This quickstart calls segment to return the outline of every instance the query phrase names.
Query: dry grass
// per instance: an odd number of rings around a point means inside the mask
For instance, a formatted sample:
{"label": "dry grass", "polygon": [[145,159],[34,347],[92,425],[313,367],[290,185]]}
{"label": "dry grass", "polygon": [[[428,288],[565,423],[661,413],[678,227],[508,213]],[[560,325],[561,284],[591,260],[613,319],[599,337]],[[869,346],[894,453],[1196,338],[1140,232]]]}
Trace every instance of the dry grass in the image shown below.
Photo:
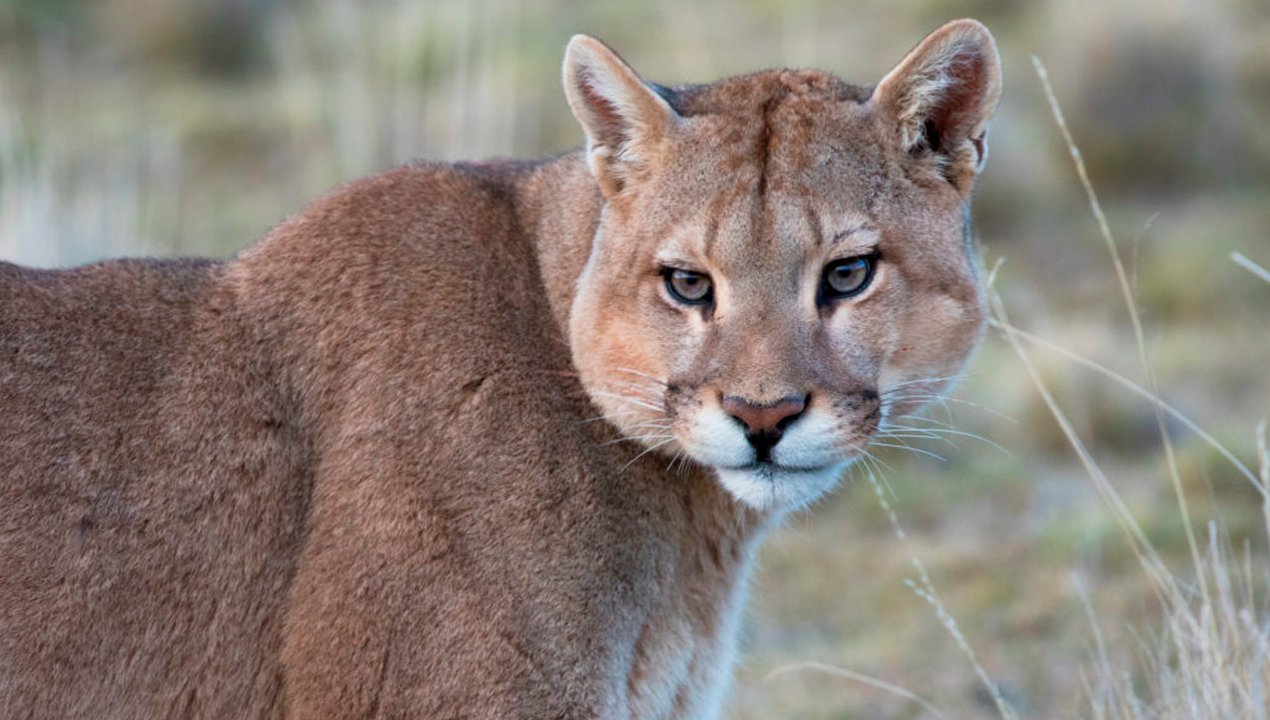
{"label": "dry grass", "polygon": [[[1241,563],[1223,530],[1214,522],[1208,523],[1207,551],[1201,551],[1193,532],[1190,509],[1165,415],[1177,413],[1161,399],[1152,371],[1134,292],[1079,150],[1066,123],[1044,66],[1034,58],[1035,67],[1112,259],[1128,313],[1132,319],[1139,356],[1152,390],[1143,393],[1154,406],[1169,475],[1186,531],[1193,565],[1184,576],[1173,572],[1143,532],[1137,520],[1077,433],[1037,369],[1024,342],[1032,337],[1011,325],[999,293],[992,294],[993,325],[1002,333],[1026,367],[1036,387],[1122,529],[1154,591],[1164,614],[1160,625],[1140,627],[1140,657],[1137,672],[1113,663],[1096,620],[1092,619],[1097,651],[1084,677],[1090,699],[1090,717],[1100,720],[1198,720],[1232,718],[1263,720],[1270,714],[1270,607],[1254,590],[1270,583],[1270,568],[1254,566],[1251,552],[1245,550]],[[1265,528],[1270,539],[1270,456],[1267,452],[1264,421],[1256,430],[1260,475],[1255,476],[1219,443],[1218,448],[1261,495]]]}

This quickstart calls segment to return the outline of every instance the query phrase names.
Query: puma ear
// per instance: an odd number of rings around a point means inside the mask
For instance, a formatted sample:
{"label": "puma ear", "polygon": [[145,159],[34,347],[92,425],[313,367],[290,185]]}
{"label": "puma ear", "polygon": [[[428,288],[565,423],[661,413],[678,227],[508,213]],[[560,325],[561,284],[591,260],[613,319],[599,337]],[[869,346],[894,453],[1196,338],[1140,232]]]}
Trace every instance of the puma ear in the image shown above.
{"label": "puma ear", "polygon": [[897,128],[902,146],[908,153],[932,155],[945,178],[964,193],[968,192],[975,176],[986,159],[986,124],[995,109],[1001,94],[1001,67],[995,42],[987,28],[975,20],[964,19],[949,22],[929,35],[896,66],[877,86],[873,101]]}
{"label": "puma ear", "polygon": [[605,195],[610,198],[620,192],[655,162],[667,135],[679,117],[663,97],[644,81],[610,49],[598,40],[584,35],[575,35],[567,46],[564,63],[564,87],[572,112],[586,133],[588,165]]}

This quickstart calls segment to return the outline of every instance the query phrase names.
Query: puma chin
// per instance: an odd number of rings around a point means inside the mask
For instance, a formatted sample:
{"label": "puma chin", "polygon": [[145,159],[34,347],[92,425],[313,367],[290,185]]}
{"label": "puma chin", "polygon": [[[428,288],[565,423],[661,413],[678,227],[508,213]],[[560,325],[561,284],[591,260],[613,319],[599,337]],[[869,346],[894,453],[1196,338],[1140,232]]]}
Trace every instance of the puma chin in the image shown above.
{"label": "puma chin", "polygon": [[735,497],[742,502],[757,509],[800,507],[816,499],[833,488],[848,463],[841,462],[815,469],[790,468],[774,464],[761,464],[746,468],[718,468],[716,472],[722,485]]}

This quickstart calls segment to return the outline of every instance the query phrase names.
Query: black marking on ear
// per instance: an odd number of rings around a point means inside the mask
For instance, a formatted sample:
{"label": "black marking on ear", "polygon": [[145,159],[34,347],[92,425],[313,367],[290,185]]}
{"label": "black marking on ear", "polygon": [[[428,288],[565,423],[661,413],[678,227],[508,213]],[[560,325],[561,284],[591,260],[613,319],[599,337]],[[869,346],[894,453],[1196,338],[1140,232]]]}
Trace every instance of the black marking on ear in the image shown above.
{"label": "black marking on ear", "polygon": [[936,171],[940,177],[949,183],[953,183],[950,165],[953,159],[945,150],[944,137],[935,119],[926,119],[923,124],[921,134],[908,151],[910,157],[919,158],[926,158],[934,162]]}
{"label": "black marking on ear", "polygon": [[939,129],[934,119],[927,119],[923,125],[921,137],[916,147],[924,148],[933,153],[939,153],[942,148],[942,137]]}
{"label": "black marking on ear", "polygon": [[676,98],[677,94],[674,89],[652,82],[645,80],[645,85],[654,93],[660,97],[678,113],[679,109],[676,105]]}

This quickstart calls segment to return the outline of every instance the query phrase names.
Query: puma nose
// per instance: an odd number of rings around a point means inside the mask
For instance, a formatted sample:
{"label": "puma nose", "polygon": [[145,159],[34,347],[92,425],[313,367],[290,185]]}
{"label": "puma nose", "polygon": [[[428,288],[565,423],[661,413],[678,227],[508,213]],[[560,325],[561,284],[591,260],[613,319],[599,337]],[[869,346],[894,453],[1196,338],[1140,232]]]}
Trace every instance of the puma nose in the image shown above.
{"label": "puma nose", "polygon": [[756,451],[758,461],[766,461],[770,459],[770,451],[779,441],[784,429],[802,413],[806,406],[806,397],[798,398],[785,397],[773,404],[757,405],[737,397],[725,397],[722,401],[722,409],[747,428],[746,438]]}
{"label": "puma nose", "polygon": [[723,397],[722,404],[724,411],[740,421],[751,433],[769,432],[782,430],[805,409],[806,399],[787,397],[772,404],[758,405],[737,397]]}

